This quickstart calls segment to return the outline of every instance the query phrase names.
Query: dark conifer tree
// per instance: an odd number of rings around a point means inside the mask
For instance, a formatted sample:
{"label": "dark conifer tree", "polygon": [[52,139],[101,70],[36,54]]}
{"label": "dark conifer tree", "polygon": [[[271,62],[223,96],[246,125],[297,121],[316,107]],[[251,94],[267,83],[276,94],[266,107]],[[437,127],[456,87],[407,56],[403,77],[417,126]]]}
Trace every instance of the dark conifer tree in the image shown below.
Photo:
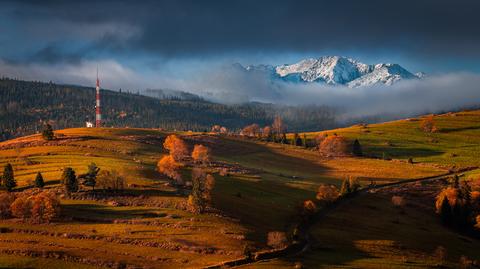
{"label": "dark conifer tree", "polygon": [[34,184],[35,187],[39,188],[43,188],[45,185],[43,177],[41,173],[39,172],[38,172],[35,179]]}
{"label": "dark conifer tree", "polygon": [[454,205],[452,209],[452,219],[455,226],[455,227],[460,229],[464,227],[463,213],[463,209],[461,204],[457,201]]}
{"label": "dark conifer tree", "polygon": [[88,167],[88,171],[86,175],[85,176],[85,180],[83,183],[85,186],[89,186],[93,188],[91,189],[94,190],[96,183],[96,179],[98,174],[100,170],[95,163],[92,162]]}
{"label": "dark conifer tree", "polygon": [[455,174],[452,181],[452,186],[457,189],[459,188],[459,179],[458,175]]}
{"label": "dark conifer tree", "polygon": [[298,146],[302,146],[302,140],[298,134],[297,135],[295,139],[295,145]]}
{"label": "dark conifer tree", "polygon": [[352,151],[355,156],[362,156],[363,154],[363,152],[360,144],[358,140],[359,139],[355,139],[354,144],[353,142],[353,147]]}
{"label": "dark conifer tree", "polygon": [[17,186],[17,185],[16,181],[14,177],[14,173],[12,165],[9,163],[7,163],[4,168],[4,170],[2,178],[2,185],[7,191],[11,191],[13,188]]}
{"label": "dark conifer tree", "polygon": [[54,138],[54,134],[53,129],[51,125],[47,123],[45,126],[43,132],[42,130],[42,135],[43,139],[47,140],[47,141],[55,139]]}
{"label": "dark conifer tree", "polygon": [[[301,142],[300,138],[298,134],[299,133],[294,133],[293,137],[291,141],[291,144],[295,146],[297,146],[301,145]],[[298,143],[299,141],[300,143]]]}
{"label": "dark conifer tree", "polygon": [[439,213],[443,224],[446,225],[451,225],[453,216],[452,215],[452,209],[450,204],[447,198],[445,197],[442,202]]}
{"label": "dark conifer tree", "polygon": [[77,178],[73,169],[69,167],[68,167],[64,169],[62,177],[62,181],[65,189],[67,193],[76,192],[78,191],[78,183]]}
{"label": "dark conifer tree", "polygon": [[271,133],[270,133],[267,138],[267,141],[270,142],[276,142],[275,139],[275,134]]}
{"label": "dark conifer tree", "polygon": [[471,196],[471,188],[467,181],[463,180],[460,185],[459,189],[459,193],[460,193],[459,197],[461,196],[463,200],[463,204],[462,204],[460,216],[461,226],[470,228],[473,226],[473,222],[472,213],[473,213]]}

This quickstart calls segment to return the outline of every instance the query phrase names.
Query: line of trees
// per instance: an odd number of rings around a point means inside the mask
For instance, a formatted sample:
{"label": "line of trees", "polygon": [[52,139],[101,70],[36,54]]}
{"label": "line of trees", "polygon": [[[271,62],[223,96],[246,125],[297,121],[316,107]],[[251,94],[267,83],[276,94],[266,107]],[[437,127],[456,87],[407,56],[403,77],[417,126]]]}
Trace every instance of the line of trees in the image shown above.
{"label": "line of trees", "polygon": [[363,152],[362,147],[358,139],[351,141],[348,140],[344,137],[336,134],[330,135],[323,133],[319,134],[313,139],[307,139],[307,135],[305,133],[301,135],[295,132],[289,140],[286,135],[287,127],[279,116],[276,116],[271,126],[266,126],[262,128],[257,124],[251,124],[244,127],[240,133],[241,136],[263,140],[264,141],[285,144],[290,144],[294,146],[300,146],[306,148],[318,148],[321,154],[328,157],[345,156],[351,156],[351,155],[359,157],[363,156]]}
{"label": "line of trees", "polygon": [[1,186],[5,191],[0,193],[0,217],[3,218],[17,217],[29,222],[38,223],[47,223],[59,215],[60,209],[60,202],[54,193],[41,190],[45,185],[45,184],[42,174],[38,172],[35,178],[34,185],[37,189],[21,192],[13,193],[12,191],[17,185],[14,174],[13,166],[9,163],[7,163],[4,168],[1,178]]}
{"label": "line of trees", "polygon": [[90,163],[87,168],[87,173],[77,176],[75,170],[70,167],[66,167],[63,172],[62,177],[62,184],[66,193],[69,194],[79,191],[80,185],[93,188],[92,189],[94,192],[97,185],[102,191],[118,192],[124,190],[127,184],[126,178],[123,174],[114,169],[110,170],[102,170],[94,163]]}
{"label": "line of trees", "polygon": [[[190,211],[196,213],[203,213],[208,206],[212,205],[212,194],[215,184],[215,180],[212,174],[208,173],[207,170],[211,160],[210,153],[210,149],[204,145],[196,144],[190,154],[186,143],[178,135],[169,135],[165,140],[163,146],[170,153],[161,158],[157,164],[157,170],[171,179],[174,184],[179,187],[186,187],[191,186],[191,191],[188,197],[187,206]],[[191,181],[185,182],[180,170],[188,165],[192,166],[191,175]],[[191,158],[191,163],[188,162]]]}

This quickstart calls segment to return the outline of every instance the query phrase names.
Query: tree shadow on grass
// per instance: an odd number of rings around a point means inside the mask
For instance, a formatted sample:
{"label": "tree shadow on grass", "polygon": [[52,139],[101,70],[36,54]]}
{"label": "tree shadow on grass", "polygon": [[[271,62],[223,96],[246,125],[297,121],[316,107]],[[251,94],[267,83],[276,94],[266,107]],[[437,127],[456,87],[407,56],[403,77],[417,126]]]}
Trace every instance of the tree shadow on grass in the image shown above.
{"label": "tree shadow on grass", "polygon": [[124,191],[119,195],[123,196],[127,195],[138,196],[153,197],[157,196],[166,197],[180,197],[183,195],[179,195],[176,191],[172,191],[162,190],[150,188],[146,188],[144,189],[128,189]]}
{"label": "tree shadow on grass", "polygon": [[442,128],[438,131],[441,133],[450,133],[463,131],[470,130],[480,130],[480,126],[467,126],[469,127],[452,128]]}
{"label": "tree shadow on grass", "polygon": [[393,206],[390,200],[392,194],[386,193],[384,194],[367,194],[341,204],[326,215],[322,216],[314,225],[312,232],[317,242],[316,247],[300,256],[294,257],[287,257],[283,260],[290,262],[300,261],[308,268],[336,266],[344,266],[350,268],[378,268],[388,264],[390,268],[408,268],[412,267],[431,268],[438,262],[433,255],[436,248],[443,245],[447,250],[449,261],[457,261],[462,254],[474,259],[478,259],[480,254],[474,250],[480,246],[480,241],[474,239],[464,242],[458,234],[442,226],[433,209],[429,210],[423,206],[417,206],[416,203],[424,205],[421,200],[402,208]]}
{"label": "tree shadow on grass", "polygon": [[[48,188],[54,185],[57,185],[61,183],[61,181],[59,180],[50,180],[45,182],[45,188]],[[19,191],[20,192],[29,189],[33,188],[32,184],[27,186],[24,186],[16,188],[15,191]]]}
{"label": "tree shadow on grass", "polygon": [[168,214],[162,213],[158,213],[158,210],[145,208],[139,209],[126,209],[113,207],[104,205],[92,204],[62,204],[62,215],[68,217],[76,218],[80,220],[105,221],[110,222],[116,219],[142,219],[151,218],[164,217]]}
{"label": "tree shadow on grass", "polygon": [[403,159],[409,158],[430,157],[435,156],[442,155],[446,152],[427,148],[410,148],[398,147],[390,146],[392,147],[382,146],[373,146],[366,149],[366,154],[372,157],[381,158],[385,157],[392,158],[405,158]]}

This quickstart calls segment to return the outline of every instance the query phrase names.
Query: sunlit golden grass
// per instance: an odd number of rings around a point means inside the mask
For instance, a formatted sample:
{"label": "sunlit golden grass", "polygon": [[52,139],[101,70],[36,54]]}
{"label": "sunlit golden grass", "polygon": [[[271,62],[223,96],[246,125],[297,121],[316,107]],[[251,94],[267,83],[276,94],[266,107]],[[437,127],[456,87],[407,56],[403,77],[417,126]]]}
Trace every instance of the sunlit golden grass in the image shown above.
{"label": "sunlit golden grass", "polygon": [[420,125],[422,118],[396,121],[378,124],[370,124],[365,127],[360,125],[351,127],[321,132],[307,133],[307,137],[313,138],[320,133],[326,133],[330,135],[336,134],[344,136],[351,139],[359,139],[365,154],[379,157],[383,157],[405,159],[412,158],[416,161],[449,165],[457,165],[468,166],[473,165],[478,166],[480,157],[480,110],[463,112],[442,114],[434,116],[434,121],[438,129],[436,133],[425,133],[420,129]]}
{"label": "sunlit golden grass", "polygon": [[[323,158],[317,151],[305,149],[289,145],[283,145],[272,143],[266,143],[250,141],[241,141],[234,139],[224,139],[222,148],[217,154],[219,158],[231,162],[237,162],[247,167],[254,168],[265,173],[268,173],[287,178],[294,181],[299,181],[302,185],[310,183],[310,185],[317,185],[321,183],[328,183],[340,185],[342,180],[350,176],[356,177],[363,181],[367,184],[371,181],[382,182],[388,182],[437,175],[444,173],[446,169],[429,164],[410,164],[405,161],[347,157],[335,158]],[[238,149],[239,153],[235,153]]]}
{"label": "sunlit golden grass", "polygon": [[[415,147],[423,155],[427,150],[431,155],[414,157],[415,161],[428,162],[412,164],[396,160],[391,161],[369,158],[322,158],[318,152],[288,145],[250,141],[229,137],[211,136],[213,143],[207,145],[212,148],[213,159],[243,167],[251,172],[222,177],[216,174],[217,183],[214,195],[214,206],[240,222],[210,214],[195,216],[182,210],[166,207],[112,207],[103,202],[62,200],[64,215],[73,219],[49,225],[34,225],[9,221],[1,221],[0,226],[28,230],[94,235],[185,246],[213,247],[217,251],[213,254],[203,254],[161,248],[141,247],[98,240],[55,237],[44,235],[12,233],[2,237],[4,249],[59,250],[82,257],[93,256],[101,260],[118,260],[141,266],[154,264],[160,267],[198,267],[241,256],[244,244],[251,243],[264,248],[268,230],[285,230],[296,211],[296,205],[305,200],[314,198],[316,190],[321,183],[340,185],[342,180],[350,176],[358,177],[365,185],[371,181],[388,182],[441,174],[447,171],[432,164],[437,162],[442,164],[449,163],[431,152],[438,151],[441,145],[433,145],[419,130],[406,131],[404,126],[394,121],[393,127],[371,126],[372,132],[366,133],[359,127],[355,127],[333,131],[355,139],[359,134],[365,152],[372,156],[385,152],[390,157],[406,159]],[[126,176],[129,184],[141,185],[144,190],[157,192],[159,197],[174,203],[186,200],[185,196],[174,196],[172,188],[164,190],[162,186],[167,179],[155,171],[157,161],[166,153],[162,146],[166,133],[150,129],[96,129],[79,128],[56,131],[59,139],[51,144],[43,143],[39,135],[30,136],[0,143],[1,147],[12,147],[0,151],[0,166],[8,162],[13,164],[18,185],[25,188],[38,172],[42,172],[49,188],[58,183],[64,167],[73,167],[78,174],[85,173],[89,163],[94,162],[103,170],[118,170]],[[370,238],[356,238],[347,231],[345,238],[351,237],[348,248],[339,248],[336,253],[319,259],[308,256],[306,260],[335,266],[343,259],[342,250],[357,257],[345,263],[352,268],[359,264],[372,263],[371,259],[356,256],[363,246],[368,246]],[[475,142],[451,144],[455,152],[465,152],[461,163],[473,164]],[[39,258],[39,268],[68,268],[71,263]],[[15,263],[27,265],[31,263],[31,258],[14,255],[15,260],[7,261],[0,253],[0,266],[10,266]],[[398,261],[383,257],[377,257],[373,262],[379,265]],[[155,221],[156,225],[136,224],[124,224],[130,220]],[[275,266],[283,264],[292,266],[291,261],[272,261]],[[385,247],[385,242],[396,239],[374,237]],[[183,133],[195,142],[195,133]],[[188,178],[191,170],[186,169],[181,173]],[[468,133],[477,131],[472,128],[459,131]],[[385,141],[390,141],[394,146],[382,146]],[[418,122],[399,122],[409,126]],[[451,137],[447,140],[437,143],[451,143]],[[467,134],[463,134],[461,139],[470,139]],[[388,134],[397,128],[399,133]],[[363,221],[362,216],[358,216],[358,222]],[[337,228],[345,225],[337,222]],[[342,232],[333,230],[332,235]],[[381,228],[375,228],[380,235]]]}

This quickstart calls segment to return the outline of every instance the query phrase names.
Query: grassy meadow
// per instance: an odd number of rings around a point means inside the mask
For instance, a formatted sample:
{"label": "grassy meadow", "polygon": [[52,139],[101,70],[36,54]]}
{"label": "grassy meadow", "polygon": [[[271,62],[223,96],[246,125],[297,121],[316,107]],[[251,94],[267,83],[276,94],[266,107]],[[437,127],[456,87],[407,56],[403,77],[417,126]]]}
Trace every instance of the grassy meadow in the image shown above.
{"label": "grassy meadow", "polygon": [[362,146],[363,152],[370,156],[400,159],[404,160],[411,158],[415,161],[425,163],[433,163],[448,166],[475,166],[479,165],[480,153],[480,110],[441,114],[434,116],[434,122],[438,130],[433,133],[426,133],[420,129],[421,122],[425,117],[407,119],[384,123],[363,125],[356,125],[351,127],[320,132],[307,133],[307,137],[313,138],[321,133],[341,135],[351,139],[358,139]]}
{"label": "grassy meadow", "polygon": [[[29,188],[37,172],[42,172],[48,188],[57,187],[64,167],[73,167],[77,174],[86,173],[88,163],[94,162],[103,170],[117,170],[127,177],[127,193],[141,200],[137,205],[114,206],[111,202],[123,197],[113,197],[102,201],[62,199],[62,220],[49,224],[33,225],[13,219],[0,221],[0,227],[10,231],[0,234],[0,267],[77,268],[110,267],[125,265],[152,268],[197,268],[241,257],[246,244],[259,249],[266,248],[266,234],[270,231],[286,231],[299,203],[307,199],[314,199],[316,190],[321,183],[340,185],[342,180],[349,176],[357,177],[365,185],[372,181],[383,183],[443,174],[452,166],[478,166],[480,134],[480,111],[442,115],[434,118],[440,131],[429,135],[419,131],[419,120],[408,120],[327,131],[360,140],[365,153],[370,156],[387,156],[393,159],[344,157],[324,159],[316,151],[299,147],[200,133],[179,133],[189,145],[203,144],[211,148],[214,161],[245,171],[224,176],[215,173],[214,206],[220,211],[199,215],[191,214],[177,206],[186,202],[186,195],[169,186],[167,178],[156,171],[156,163],[166,152],[162,145],[167,133],[151,129],[80,128],[55,131],[57,139],[47,142],[37,135],[0,142],[0,165],[13,164],[19,190]],[[378,254],[391,252],[399,266],[411,261],[419,261],[439,243],[413,240],[427,237],[432,232],[439,234],[448,233],[441,240],[451,240],[459,250],[452,250],[455,255],[464,248],[453,232],[446,231],[436,221],[435,216],[415,209],[407,209],[396,224],[397,209],[392,207],[388,195],[379,193],[360,197],[340,206],[319,220],[312,230],[312,234],[319,243],[319,247],[298,257],[258,263],[248,267],[263,268],[292,267],[295,261],[300,261],[309,268],[358,267],[381,268],[393,260]],[[190,176],[190,168],[181,172],[187,180]],[[419,244],[427,247],[417,258]],[[411,164],[406,161],[411,156],[416,163]],[[312,138],[319,133],[307,133]],[[432,231],[422,230],[425,225]]]}

